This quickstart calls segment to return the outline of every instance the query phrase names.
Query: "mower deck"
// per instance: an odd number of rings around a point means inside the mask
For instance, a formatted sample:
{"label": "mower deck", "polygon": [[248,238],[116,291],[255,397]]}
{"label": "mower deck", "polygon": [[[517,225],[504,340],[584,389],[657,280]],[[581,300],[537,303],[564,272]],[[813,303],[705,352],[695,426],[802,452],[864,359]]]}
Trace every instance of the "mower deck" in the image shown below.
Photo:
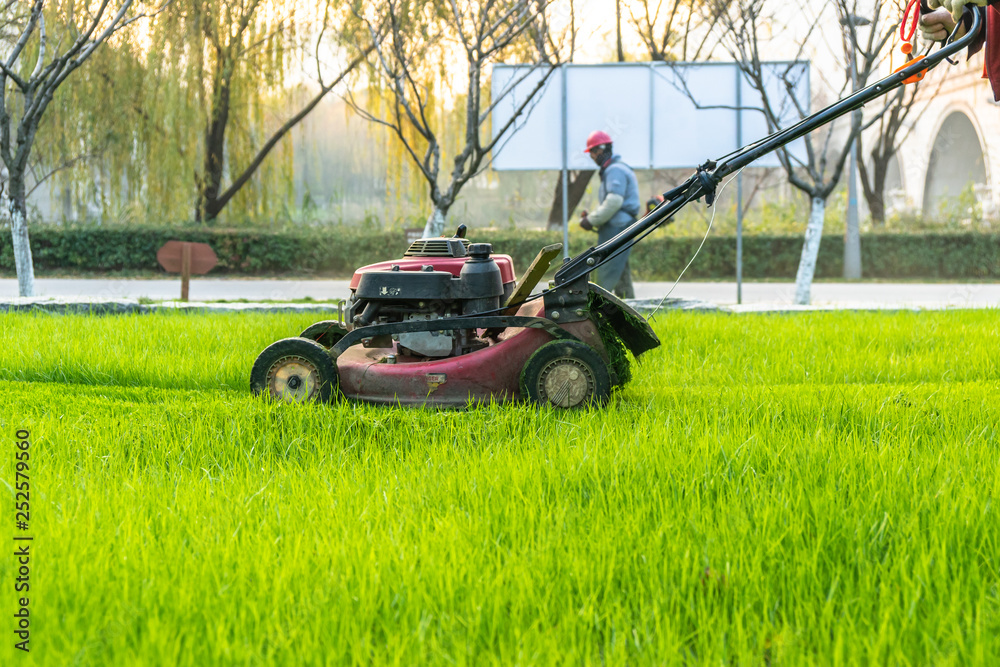
{"label": "mower deck", "polygon": [[[506,329],[486,347],[468,354],[440,359],[427,359],[400,354],[397,342],[390,348],[366,348],[361,345],[352,345],[336,357],[341,392],[347,399],[378,404],[415,406],[424,405],[463,407],[471,404],[500,403],[524,400],[520,379],[521,372],[532,355],[542,346],[557,339],[543,328],[516,327]],[[608,364],[609,356],[596,325],[588,319],[558,327],[567,334],[566,339],[579,341],[591,346]],[[543,303],[533,302],[520,307],[516,317],[541,317]],[[620,384],[615,376],[612,385]]]}

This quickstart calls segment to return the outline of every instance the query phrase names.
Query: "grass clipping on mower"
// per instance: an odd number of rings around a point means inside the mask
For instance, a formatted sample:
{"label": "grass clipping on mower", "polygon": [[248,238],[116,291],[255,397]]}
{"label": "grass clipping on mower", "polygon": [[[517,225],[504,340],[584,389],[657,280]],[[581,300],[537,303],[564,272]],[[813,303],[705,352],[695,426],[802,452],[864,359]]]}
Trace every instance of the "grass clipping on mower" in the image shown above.
{"label": "grass clipping on mower", "polygon": [[[598,293],[592,290],[589,294],[589,308],[603,344],[608,354],[610,367],[617,379],[616,384],[623,385],[631,380],[631,354],[612,323],[602,310],[608,302]],[[634,319],[629,313],[622,314],[629,319]],[[640,324],[645,325],[645,321]]]}

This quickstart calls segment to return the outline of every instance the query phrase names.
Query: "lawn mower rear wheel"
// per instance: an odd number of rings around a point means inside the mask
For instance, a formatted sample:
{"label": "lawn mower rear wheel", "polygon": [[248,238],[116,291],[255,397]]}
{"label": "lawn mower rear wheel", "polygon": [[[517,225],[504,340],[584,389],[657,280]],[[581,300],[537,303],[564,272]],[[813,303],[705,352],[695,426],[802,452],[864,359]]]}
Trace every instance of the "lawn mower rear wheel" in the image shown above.
{"label": "lawn mower rear wheel", "polygon": [[556,340],[542,345],[528,360],[521,371],[520,384],[523,396],[540,405],[548,404],[565,409],[579,408],[592,404],[602,404],[610,397],[611,385],[610,374],[606,363],[596,350],[582,342],[569,340]]}

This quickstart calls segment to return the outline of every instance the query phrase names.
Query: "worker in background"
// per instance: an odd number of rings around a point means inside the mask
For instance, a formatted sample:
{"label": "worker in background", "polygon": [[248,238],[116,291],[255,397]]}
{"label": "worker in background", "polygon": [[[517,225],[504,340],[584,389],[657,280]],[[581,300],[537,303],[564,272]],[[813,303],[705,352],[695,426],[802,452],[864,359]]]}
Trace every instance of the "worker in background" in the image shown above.
{"label": "worker in background", "polygon": [[[586,151],[600,169],[599,207],[593,213],[583,210],[580,225],[584,230],[597,231],[599,244],[606,242],[635,222],[640,209],[638,182],[632,169],[622,161],[620,156],[613,154],[612,138],[604,131],[595,131],[588,137]],[[598,268],[596,282],[621,298],[635,298],[628,263],[630,249],[622,252]]]}
{"label": "worker in background", "polygon": [[[1000,101],[1000,0],[924,0],[921,5],[922,14],[919,25],[923,39],[931,41],[940,41],[946,39],[962,16],[965,5],[974,5],[984,18],[985,28],[970,46],[968,52],[969,58],[985,46],[985,60],[983,77],[990,81],[995,101]],[[957,36],[962,36],[971,24],[967,19]]]}

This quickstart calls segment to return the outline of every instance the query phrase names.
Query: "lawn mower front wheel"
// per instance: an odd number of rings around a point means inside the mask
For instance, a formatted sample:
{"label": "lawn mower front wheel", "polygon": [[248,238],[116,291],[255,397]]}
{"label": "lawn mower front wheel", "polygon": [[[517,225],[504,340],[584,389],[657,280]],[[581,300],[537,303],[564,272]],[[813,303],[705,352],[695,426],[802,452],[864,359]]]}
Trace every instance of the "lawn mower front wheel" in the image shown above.
{"label": "lawn mower front wheel", "polygon": [[289,402],[332,402],[338,394],[339,379],[335,362],[320,343],[306,338],[297,337],[280,340],[265,348],[257,358],[251,370],[251,389],[255,395],[268,394],[274,399]]}
{"label": "lawn mower front wheel", "polygon": [[547,404],[566,409],[578,408],[593,404],[602,404],[610,397],[611,381],[607,365],[596,350],[582,342],[569,340],[556,340],[545,344],[536,350],[524,365],[519,379],[523,396],[540,405]]}

